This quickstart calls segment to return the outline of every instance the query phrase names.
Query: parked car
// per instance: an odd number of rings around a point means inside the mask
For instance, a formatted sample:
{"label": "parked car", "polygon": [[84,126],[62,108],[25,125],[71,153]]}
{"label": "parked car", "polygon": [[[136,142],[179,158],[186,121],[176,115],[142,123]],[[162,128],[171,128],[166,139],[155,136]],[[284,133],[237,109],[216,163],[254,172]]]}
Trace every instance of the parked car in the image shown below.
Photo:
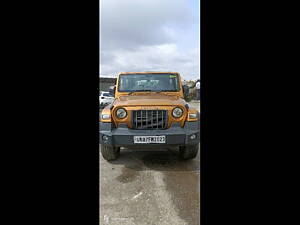
{"label": "parked car", "polygon": [[100,136],[101,151],[103,158],[109,161],[117,159],[120,153],[120,147],[131,148],[137,147],[137,149],[149,147],[154,151],[159,147],[167,147],[165,148],[179,147],[180,155],[183,159],[192,159],[196,157],[199,149],[200,135],[200,113],[194,108],[190,107],[184,99],[189,93],[189,88],[182,84],[179,73],[171,72],[140,72],[136,73],[119,73],[116,85],[113,90],[113,94],[115,99],[111,106],[105,107],[102,111],[100,119]]}
{"label": "parked car", "polygon": [[114,101],[114,97],[108,92],[100,92],[99,100],[100,102],[100,107],[104,107],[110,104]]}

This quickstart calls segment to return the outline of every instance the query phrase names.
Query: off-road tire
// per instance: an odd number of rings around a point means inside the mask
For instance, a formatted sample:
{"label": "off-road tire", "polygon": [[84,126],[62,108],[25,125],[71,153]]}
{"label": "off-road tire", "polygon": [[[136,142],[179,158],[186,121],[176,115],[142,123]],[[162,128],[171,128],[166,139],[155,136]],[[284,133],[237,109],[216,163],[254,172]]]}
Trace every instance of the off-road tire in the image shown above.
{"label": "off-road tire", "polygon": [[192,159],[196,157],[199,150],[199,144],[195,144],[197,145],[192,145],[180,146],[179,150],[180,152],[180,157],[185,160]]}
{"label": "off-road tire", "polygon": [[114,147],[106,145],[101,144],[101,153],[103,158],[108,161],[116,160],[119,156],[120,152],[120,147]]}

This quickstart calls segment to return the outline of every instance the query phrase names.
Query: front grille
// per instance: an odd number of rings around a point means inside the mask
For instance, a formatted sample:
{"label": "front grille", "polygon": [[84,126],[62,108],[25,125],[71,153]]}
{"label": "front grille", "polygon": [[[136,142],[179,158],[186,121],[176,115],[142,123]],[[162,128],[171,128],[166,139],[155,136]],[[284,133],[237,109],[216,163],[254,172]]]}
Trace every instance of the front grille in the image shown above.
{"label": "front grille", "polygon": [[132,129],[166,129],[168,124],[167,111],[168,110],[135,110],[137,111],[132,111]]}

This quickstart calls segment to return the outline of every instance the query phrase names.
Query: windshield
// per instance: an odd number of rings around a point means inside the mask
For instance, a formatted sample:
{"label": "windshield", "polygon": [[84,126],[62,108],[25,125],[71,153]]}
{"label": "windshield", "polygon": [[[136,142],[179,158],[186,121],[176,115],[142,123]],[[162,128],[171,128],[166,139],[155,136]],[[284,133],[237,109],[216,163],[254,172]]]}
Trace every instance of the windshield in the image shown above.
{"label": "windshield", "polygon": [[178,78],[176,74],[164,73],[166,74],[150,74],[146,73],[148,74],[124,74],[120,75],[119,80],[119,84],[118,91],[121,92],[128,92],[149,91],[154,91],[152,92],[161,91],[166,91],[175,92],[180,91]]}

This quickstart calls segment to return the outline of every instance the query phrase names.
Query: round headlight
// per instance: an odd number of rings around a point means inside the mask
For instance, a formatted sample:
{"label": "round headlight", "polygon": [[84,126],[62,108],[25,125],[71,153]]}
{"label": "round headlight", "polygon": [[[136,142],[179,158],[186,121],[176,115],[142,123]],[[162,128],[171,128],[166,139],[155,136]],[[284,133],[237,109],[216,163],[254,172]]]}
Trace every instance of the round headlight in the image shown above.
{"label": "round headlight", "polygon": [[127,113],[125,109],[121,108],[116,111],[116,116],[120,119],[122,119],[126,117],[127,115]]}
{"label": "round headlight", "polygon": [[176,118],[178,118],[182,116],[183,114],[183,110],[182,109],[177,107],[178,108],[176,108],[173,110],[172,115]]}

